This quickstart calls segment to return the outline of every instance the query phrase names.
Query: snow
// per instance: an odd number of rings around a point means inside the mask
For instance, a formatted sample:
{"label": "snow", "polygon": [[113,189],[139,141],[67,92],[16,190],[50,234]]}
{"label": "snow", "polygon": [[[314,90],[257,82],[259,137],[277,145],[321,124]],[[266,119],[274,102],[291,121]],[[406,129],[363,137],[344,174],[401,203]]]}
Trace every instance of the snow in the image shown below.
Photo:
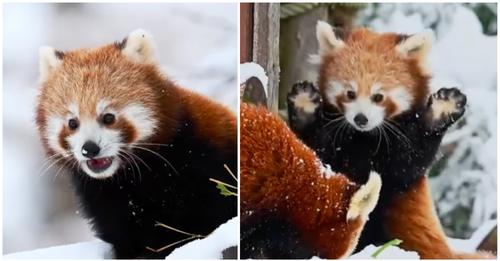
{"label": "snow", "polygon": [[268,79],[267,75],[265,71],[260,65],[256,63],[250,62],[251,63],[246,63],[240,64],[240,85],[246,82],[249,78],[253,77],[257,77],[261,82],[263,85],[266,92],[266,97],[267,95]]}
{"label": "snow", "polygon": [[378,255],[377,258],[373,258],[372,255],[380,248],[373,245],[368,245],[361,251],[350,256],[349,259],[416,259],[420,259],[418,253],[411,251],[406,251],[396,246],[389,246]]}
{"label": "snow", "polygon": [[237,246],[239,243],[239,217],[235,217],[223,224],[206,238],[195,240],[173,251],[166,259],[172,260],[179,259],[222,259],[222,251],[232,246]]}
{"label": "snow", "polygon": [[32,251],[16,253],[3,256],[4,259],[64,259],[95,259],[112,258],[111,251],[111,246],[105,242],[99,240],[91,241],[60,246],[51,247]]}
{"label": "snow", "polygon": [[484,239],[493,229],[497,224],[496,220],[489,220],[479,227],[472,235],[469,239],[462,239],[448,238],[448,243],[450,244],[451,248],[458,252],[471,253],[476,252],[477,248]]}
{"label": "snow", "polygon": [[[238,244],[239,238],[238,234],[239,228],[239,217],[235,217],[220,226],[205,238],[193,241],[174,250],[166,259],[221,259],[223,250]],[[11,254],[3,256],[6,259],[94,259],[113,258],[111,245],[100,240],[94,240],[92,241],[67,245],[52,247],[30,251]]]}

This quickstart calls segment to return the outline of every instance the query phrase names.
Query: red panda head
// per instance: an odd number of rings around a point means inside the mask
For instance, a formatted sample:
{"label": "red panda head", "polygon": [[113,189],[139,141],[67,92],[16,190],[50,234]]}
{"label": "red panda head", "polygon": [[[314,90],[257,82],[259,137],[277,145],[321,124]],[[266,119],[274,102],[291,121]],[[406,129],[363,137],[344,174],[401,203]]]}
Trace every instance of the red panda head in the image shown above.
{"label": "red panda head", "polygon": [[151,36],[143,30],[139,29],[131,33],[123,42],[104,46],[99,48],[63,52],[57,51],[50,47],[41,47],[40,52],[40,67],[41,91],[39,96],[37,112],[37,121],[42,139],[49,153],[74,161],[85,173],[94,178],[106,178],[112,176],[125,160],[128,150],[132,149],[133,144],[146,140],[152,136],[158,126],[158,107],[155,99],[166,90],[158,90],[158,82],[164,80],[156,68],[153,55],[154,47]]}
{"label": "red panda head", "polygon": [[416,34],[408,36],[391,33],[379,34],[363,28],[348,32],[341,32],[332,28],[329,24],[319,21],[317,25],[317,36],[319,44],[320,65],[319,86],[325,101],[339,110],[344,116],[346,121],[359,131],[369,131],[383,124],[384,120],[397,116],[415,106],[423,105],[428,94],[428,74],[426,70],[426,56],[430,46],[431,37],[429,33]]}

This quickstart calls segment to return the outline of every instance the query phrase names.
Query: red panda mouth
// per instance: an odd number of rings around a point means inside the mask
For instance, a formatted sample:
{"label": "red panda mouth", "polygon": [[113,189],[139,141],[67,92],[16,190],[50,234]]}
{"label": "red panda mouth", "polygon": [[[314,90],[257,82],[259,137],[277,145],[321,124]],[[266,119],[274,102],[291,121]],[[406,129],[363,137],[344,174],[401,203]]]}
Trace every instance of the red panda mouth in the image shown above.
{"label": "red panda mouth", "polygon": [[101,172],[105,170],[111,166],[113,159],[112,157],[106,157],[102,158],[97,158],[85,161],[90,170],[97,173]]}

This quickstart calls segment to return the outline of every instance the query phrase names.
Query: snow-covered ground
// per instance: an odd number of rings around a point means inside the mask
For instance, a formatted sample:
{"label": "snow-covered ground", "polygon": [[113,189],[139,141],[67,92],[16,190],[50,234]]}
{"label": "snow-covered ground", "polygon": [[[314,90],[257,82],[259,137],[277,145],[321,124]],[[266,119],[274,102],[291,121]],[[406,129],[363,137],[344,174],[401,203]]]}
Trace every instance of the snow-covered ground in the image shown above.
{"label": "snow-covered ground", "polygon": [[57,167],[52,167],[48,164],[44,165],[42,150],[36,131],[33,108],[37,93],[38,63],[38,48],[42,45],[50,45],[62,50],[97,46],[123,39],[131,31],[138,28],[144,28],[152,33],[157,43],[159,60],[166,73],[179,84],[209,96],[228,106],[235,112],[238,100],[237,83],[237,4],[54,4],[4,4],[3,95],[4,166],[3,173],[3,253],[7,253],[92,240],[92,233],[78,211],[65,173]]}
{"label": "snow-covered ground", "polygon": [[[201,239],[195,240],[174,250],[166,259],[175,260],[212,259],[221,259],[223,250],[238,244],[239,238],[237,231],[239,231],[239,217],[235,217],[222,225],[205,238]],[[99,240],[91,241],[47,248],[11,254],[3,257],[6,259],[96,259],[104,259],[113,258],[111,245]]]}

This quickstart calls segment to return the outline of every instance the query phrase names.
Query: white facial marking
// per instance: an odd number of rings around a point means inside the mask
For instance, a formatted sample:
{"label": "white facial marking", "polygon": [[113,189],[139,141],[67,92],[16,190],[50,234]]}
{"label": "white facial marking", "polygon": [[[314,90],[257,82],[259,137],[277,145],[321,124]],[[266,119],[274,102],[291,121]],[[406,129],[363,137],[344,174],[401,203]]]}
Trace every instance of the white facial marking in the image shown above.
{"label": "white facial marking", "polygon": [[71,115],[70,114],[70,118],[77,117],[79,114],[79,109],[77,104],[75,103],[71,103],[68,107],[68,109]]}
{"label": "white facial marking", "polygon": [[[360,131],[369,131],[383,123],[385,116],[385,112],[384,108],[371,102],[370,98],[362,97],[358,97],[355,101],[344,103],[345,111],[345,117],[348,122],[356,129]],[[358,114],[362,114],[369,120],[364,127],[360,127],[355,123],[354,119]]]}
{"label": "white facial marking", "polygon": [[134,103],[127,106],[121,111],[121,115],[129,121],[135,126],[141,126],[137,130],[138,132],[138,136],[137,140],[143,140],[151,136],[154,132],[157,126],[157,123],[153,116],[153,112],[142,105],[137,103]]}
{"label": "white facial marking", "polygon": [[101,100],[97,103],[96,110],[97,115],[100,115],[104,113],[109,105],[110,105],[110,102],[106,100],[102,99],[104,100]]}
{"label": "white facial marking", "polygon": [[59,135],[65,123],[66,122],[62,119],[57,117],[49,117],[47,123],[46,134],[48,142],[48,146],[55,151],[60,154],[65,155],[68,153],[60,144],[59,139]]}
{"label": "white facial marking", "polygon": [[336,98],[344,93],[345,89],[344,85],[341,82],[337,81],[332,81],[325,92],[326,96],[326,97],[330,103],[336,106],[338,106],[337,101],[336,103]]}
{"label": "white facial marking", "polygon": [[359,88],[357,83],[353,80],[351,80],[350,82],[349,80],[349,85],[351,86],[348,86],[348,90],[351,90],[357,93]]}
{"label": "white facial marking", "polygon": [[382,89],[382,85],[380,83],[377,83],[373,84],[370,90],[370,92],[373,96],[373,94],[381,93]]}
{"label": "white facial marking", "polygon": [[388,93],[388,95],[391,99],[397,106],[397,109],[394,114],[398,114],[405,111],[409,109],[413,100],[413,98],[410,94],[405,86],[401,86],[396,88],[395,88]]}

